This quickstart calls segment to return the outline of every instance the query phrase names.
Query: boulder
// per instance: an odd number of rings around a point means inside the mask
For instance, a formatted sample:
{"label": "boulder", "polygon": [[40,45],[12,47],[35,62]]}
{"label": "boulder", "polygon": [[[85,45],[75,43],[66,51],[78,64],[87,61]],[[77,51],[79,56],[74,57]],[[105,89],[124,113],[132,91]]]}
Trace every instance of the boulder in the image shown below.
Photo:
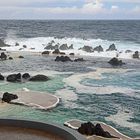
{"label": "boulder", "polygon": [[2,60],[6,60],[7,58],[7,56],[3,51],[0,56],[0,57]]}
{"label": "boulder", "polygon": [[12,82],[21,82],[21,74],[19,73],[17,74],[12,74],[7,76],[7,81]]}
{"label": "boulder", "polygon": [[110,45],[109,48],[105,51],[117,51],[115,44]]}
{"label": "boulder", "polygon": [[81,124],[81,127],[78,128],[78,132],[84,135],[90,136],[94,134],[94,125],[90,122],[86,123]]}
{"label": "boulder", "polygon": [[28,73],[24,73],[22,76],[23,79],[29,79],[30,78],[30,74]]}
{"label": "boulder", "polygon": [[48,81],[49,79],[47,76],[43,75],[37,75],[32,77],[28,80],[33,81],[39,81],[37,82],[44,81]]}
{"label": "boulder", "polygon": [[16,41],[15,46],[19,46],[19,42],[18,44]]}
{"label": "boulder", "polygon": [[11,45],[9,45],[4,43],[4,42],[1,38],[0,40],[0,47],[7,47]]}
{"label": "boulder", "polygon": [[78,58],[73,61],[75,62],[81,62],[86,61],[82,58]]}
{"label": "boulder", "polygon": [[56,54],[60,54],[60,53],[59,49],[56,49],[51,53]]}
{"label": "boulder", "polygon": [[9,57],[9,60],[13,60],[13,58],[11,57]]}
{"label": "boulder", "polygon": [[25,45],[23,45],[23,48],[27,48],[27,46]]}
{"label": "boulder", "polygon": [[133,54],[133,58],[139,59],[139,52],[137,51]]}
{"label": "boulder", "polygon": [[22,56],[17,57],[23,59],[25,57]]}
{"label": "boulder", "polygon": [[74,56],[75,54],[74,53],[70,53],[69,55]]}
{"label": "boulder", "polygon": [[114,66],[122,66],[120,65],[126,64],[121,61],[123,60],[118,60],[118,59],[114,57],[114,58],[111,59],[108,63]]}
{"label": "boulder", "polygon": [[69,47],[69,49],[74,49],[73,46],[73,45],[72,43]]}
{"label": "boulder", "polygon": [[72,61],[68,56],[57,56],[55,60],[55,61],[59,62],[59,61],[63,62]]}
{"label": "boulder", "polygon": [[103,52],[103,49],[101,45],[100,45],[96,47],[92,50],[99,52]]}
{"label": "boulder", "polygon": [[7,92],[6,92],[3,94],[2,101],[9,103],[13,100],[18,99],[18,96]]}
{"label": "boulder", "polygon": [[49,51],[46,51],[42,52],[42,55],[49,55],[51,53]]}
{"label": "boulder", "polygon": [[69,48],[67,44],[63,44],[58,48],[61,50],[68,50]]}
{"label": "boulder", "polygon": [[5,79],[4,76],[0,74],[0,80],[3,81]]}
{"label": "boulder", "polygon": [[90,46],[85,46],[82,48],[79,49],[87,52],[94,52],[93,48]]}

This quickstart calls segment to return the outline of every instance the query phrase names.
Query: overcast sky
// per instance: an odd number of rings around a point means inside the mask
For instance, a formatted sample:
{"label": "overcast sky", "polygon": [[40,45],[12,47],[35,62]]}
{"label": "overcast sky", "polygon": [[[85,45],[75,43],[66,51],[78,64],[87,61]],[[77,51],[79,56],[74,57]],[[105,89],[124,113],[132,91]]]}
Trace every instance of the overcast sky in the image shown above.
{"label": "overcast sky", "polygon": [[140,19],[140,0],[0,0],[0,19]]}

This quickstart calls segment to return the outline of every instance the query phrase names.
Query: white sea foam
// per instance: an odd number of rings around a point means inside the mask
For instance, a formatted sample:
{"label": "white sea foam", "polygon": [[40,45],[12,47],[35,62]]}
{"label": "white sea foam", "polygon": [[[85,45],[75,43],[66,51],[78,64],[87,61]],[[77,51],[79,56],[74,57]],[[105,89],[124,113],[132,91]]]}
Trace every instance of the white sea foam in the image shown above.
{"label": "white sea foam", "polygon": [[113,115],[110,116],[105,118],[107,120],[105,121],[110,121],[122,127],[130,128],[130,129],[135,131],[139,133],[140,133],[140,125],[137,123],[132,122],[128,121],[131,119],[129,118],[133,118],[133,112],[128,112],[130,111],[126,112],[125,113],[125,109],[120,109],[117,114]]}
{"label": "white sea foam", "polygon": [[100,80],[103,78],[102,73],[123,73],[127,71],[128,70],[120,69],[112,69],[102,68],[98,68],[97,70],[92,72],[81,74],[82,73],[77,74],[73,74],[73,75],[69,77],[64,79],[63,81],[68,85],[75,88],[78,93],[82,93],[99,94],[107,94],[118,93],[122,93],[126,94],[130,96],[135,96],[135,90],[134,90],[130,88],[121,87],[115,86],[95,86],[97,85],[93,86],[87,86],[80,83],[83,80],[87,78],[93,79]]}
{"label": "white sea foam", "polygon": [[[40,52],[44,51],[45,46],[54,39],[56,45],[57,43],[61,44],[59,45],[67,43],[69,47],[72,43],[74,47],[74,49],[66,51],[65,50],[66,54],[68,54],[72,52],[76,54],[77,55],[97,56],[104,57],[115,57],[118,53],[120,58],[132,58],[132,56],[133,52],[131,53],[124,53],[126,52],[124,51],[129,49],[133,51],[136,51],[136,50],[140,51],[140,49],[139,44],[129,42],[111,41],[99,39],[88,39],[86,40],[78,38],[62,38],[60,39],[52,37],[40,37],[36,38],[21,39],[11,38],[7,38],[6,41],[9,44],[13,46],[11,47],[4,47],[9,51],[19,51],[20,48],[24,48],[21,46],[26,45],[27,45],[27,48],[22,49],[21,51],[36,52]],[[100,45],[104,48],[104,51],[105,52],[99,52],[101,53],[96,52],[92,53],[88,53],[84,51],[78,50],[78,49],[83,47],[85,45],[92,46],[93,48]],[[119,51],[117,53],[116,51],[108,52],[105,51],[111,44],[113,44],[114,42],[116,46]],[[19,46],[15,46],[15,42],[17,42],[21,45]],[[32,49],[33,48],[35,49]],[[120,52],[122,53],[119,53]]]}
{"label": "white sea foam", "polygon": [[70,90],[66,88],[64,89],[58,90],[55,95],[60,98],[61,98],[62,102],[64,103],[66,107],[75,108],[77,105],[71,101],[76,101],[78,98],[77,94],[71,90]]}

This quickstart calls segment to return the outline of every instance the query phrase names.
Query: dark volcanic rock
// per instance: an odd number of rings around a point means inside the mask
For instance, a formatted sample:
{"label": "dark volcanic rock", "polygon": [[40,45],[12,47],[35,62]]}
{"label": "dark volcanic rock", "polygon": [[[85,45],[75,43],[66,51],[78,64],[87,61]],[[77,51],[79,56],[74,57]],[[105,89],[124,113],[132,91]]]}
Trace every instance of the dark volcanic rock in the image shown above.
{"label": "dark volcanic rock", "polygon": [[112,58],[108,63],[114,66],[120,66],[124,64],[126,64],[121,61],[123,60],[118,60],[117,58]]}
{"label": "dark volcanic rock", "polygon": [[56,49],[51,53],[56,54],[60,54],[60,53],[59,49]]}
{"label": "dark volcanic rock", "polygon": [[30,74],[28,73],[24,73],[22,76],[23,79],[29,79],[30,78]]}
{"label": "dark volcanic rock", "polygon": [[4,76],[0,74],[0,80],[3,81],[5,79]]}
{"label": "dark volcanic rock", "polygon": [[65,52],[60,52],[60,55],[65,55]]}
{"label": "dark volcanic rock", "polygon": [[9,45],[4,43],[4,42],[1,38],[0,40],[0,47],[7,47],[11,45]]}
{"label": "dark volcanic rock", "polygon": [[105,51],[117,51],[115,44],[110,45],[109,48]]}
{"label": "dark volcanic rock", "polygon": [[86,123],[81,124],[81,126],[82,127],[78,128],[78,132],[84,135],[90,135],[90,136],[94,134],[94,125],[90,122]]}
{"label": "dark volcanic rock", "polygon": [[46,51],[42,52],[42,55],[49,55],[51,53],[49,51]]}
{"label": "dark volcanic rock", "polygon": [[9,57],[9,60],[13,60],[13,58],[11,57]]}
{"label": "dark volcanic rock", "polygon": [[7,92],[6,92],[3,94],[2,101],[9,103],[13,100],[18,99],[18,96]]}
{"label": "dark volcanic rock", "polygon": [[94,52],[93,48],[90,46],[85,46],[82,48],[79,49],[87,52]]}
{"label": "dark volcanic rock", "polygon": [[23,45],[23,48],[27,48],[27,46],[25,45]]}
{"label": "dark volcanic rock", "polygon": [[72,61],[68,56],[57,56],[55,60],[55,61],[59,62],[59,61],[63,62]]}
{"label": "dark volcanic rock", "polygon": [[61,50],[68,50],[69,48],[67,44],[63,44],[58,48]]}
{"label": "dark volcanic rock", "polygon": [[70,53],[69,55],[74,56],[75,54],[74,53]]}
{"label": "dark volcanic rock", "polygon": [[109,138],[117,138],[113,136],[108,132],[104,131],[104,130],[101,126],[100,124],[96,124],[96,126],[95,126],[90,122],[86,123],[81,124],[81,126],[82,127],[78,128],[78,132],[84,135],[90,136],[95,135],[104,137]]}
{"label": "dark volcanic rock", "polygon": [[23,59],[25,57],[22,56],[17,57]]}
{"label": "dark volcanic rock", "polygon": [[19,42],[18,44],[16,41],[15,46],[19,46]]}
{"label": "dark volcanic rock", "polygon": [[74,49],[73,46],[73,45],[72,43],[69,47],[69,49]]}
{"label": "dark volcanic rock", "polygon": [[81,62],[86,61],[82,58],[78,58],[73,61],[75,62]]}
{"label": "dark volcanic rock", "polygon": [[19,73],[17,74],[12,74],[7,76],[7,81],[12,82],[21,82],[21,74]]}
{"label": "dark volcanic rock", "polygon": [[3,51],[0,56],[0,57],[2,60],[6,60],[7,58],[7,56]]}
{"label": "dark volcanic rock", "polygon": [[49,79],[47,76],[43,75],[35,75],[37,76],[32,76],[34,77],[30,78],[30,81],[39,81],[37,82],[42,81],[48,81]]}
{"label": "dark volcanic rock", "polygon": [[103,52],[103,49],[101,45],[100,45],[96,47],[92,50],[99,52]]}
{"label": "dark volcanic rock", "polygon": [[133,54],[133,58],[135,58],[139,59],[139,52],[137,51]]}

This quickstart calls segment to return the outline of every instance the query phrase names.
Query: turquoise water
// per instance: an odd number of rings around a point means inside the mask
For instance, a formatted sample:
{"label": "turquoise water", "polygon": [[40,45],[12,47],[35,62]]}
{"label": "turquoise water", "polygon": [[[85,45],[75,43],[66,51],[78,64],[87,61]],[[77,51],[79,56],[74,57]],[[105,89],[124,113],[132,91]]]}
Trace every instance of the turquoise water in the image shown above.
{"label": "turquoise water", "polygon": [[[62,73],[61,75],[55,75],[54,77],[50,77],[52,80],[45,82],[29,82],[20,84],[18,83],[5,83],[4,85],[0,85],[0,91],[6,91],[13,92],[17,90],[21,89],[25,87],[31,90],[37,91],[41,91],[45,92],[46,91],[57,95],[57,91],[62,89],[66,89],[72,92],[72,95],[66,94],[67,96],[61,96],[61,101],[57,107],[53,109],[48,111],[35,109],[30,107],[14,105],[1,106],[0,110],[0,118],[13,118],[33,120],[37,120],[45,122],[53,122],[57,123],[62,124],[70,119],[78,119],[88,121],[102,121],[113,126],[123,133],[129,136],[135,137],[140,136],[140,132],[138,129],[140,125],[140,97],[129,96],[122,93],[116,93],[99,95],[91,93],[85,94],[87,93],[78,93],[74,87],[70,87],[63,82],[63,79],[70,76]],[[81,81],[81,84],[86,85],[91,87],[94,86],[107,86],[109,85],[121,87],[128,87],[137,91],[135,94],[140,95],[140,82],[139,84],[140,73],[137,71],[133,71],[121,74],[115,74],[103,73],[103,79],[95,80],[94,77],[90,79],[85,79]],[[121,125],[114,122],[106,119],[112,115],[116,115],[119,110],[128,111],[130,112],[130,117],[128,113],[123,114],[129,116],[128,120],[124,120],[124,124]],[[131,125],[127,127],[127,123],[128,121]],[[76,95],[77,99],[74,99]],[[71,96],[74,98],[69,98]],[[134,115],[131,115],[131,111],[132,113]]]}

